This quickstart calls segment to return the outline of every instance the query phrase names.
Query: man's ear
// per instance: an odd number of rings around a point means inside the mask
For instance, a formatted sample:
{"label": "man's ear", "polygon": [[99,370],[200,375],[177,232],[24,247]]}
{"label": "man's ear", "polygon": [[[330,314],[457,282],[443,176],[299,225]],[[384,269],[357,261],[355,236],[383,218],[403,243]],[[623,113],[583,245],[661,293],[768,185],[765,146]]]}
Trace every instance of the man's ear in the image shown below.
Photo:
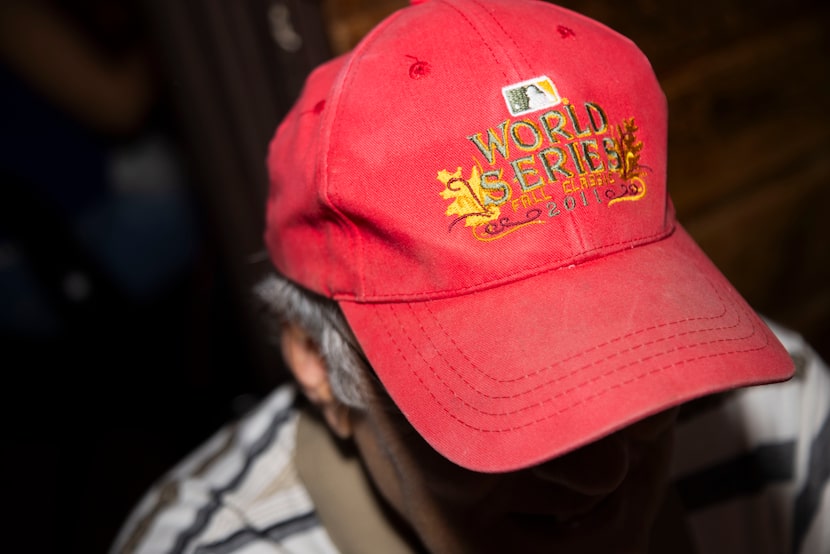
{"label": "man's ear", "polygon": [[352,430],[348,407],[335,398],[331,390],[327,365],[320,352],[319,347],[303,329],[294,324],[288,324],[282,329],[281,344],[284,359],[304,395],[319,409],[328,425],[339,438],[350,438]]}

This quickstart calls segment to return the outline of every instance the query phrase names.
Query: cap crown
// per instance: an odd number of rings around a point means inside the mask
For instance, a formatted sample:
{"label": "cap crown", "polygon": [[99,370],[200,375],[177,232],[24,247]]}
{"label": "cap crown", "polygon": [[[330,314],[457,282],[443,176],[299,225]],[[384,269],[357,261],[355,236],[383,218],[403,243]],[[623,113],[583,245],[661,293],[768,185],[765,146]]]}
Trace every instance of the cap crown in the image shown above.
{"label": "cap crown", "polygon": [[380,24],[350,53],[321,66],[309,76],[303,94],[276,133],[269,152],[271,188],[266,239],[275,265],[287,276],[320,293],[340,299],[374,302],[450,297],[578,263],[664,237],[673,225],[666,192],[666,101],[648,61],[631,41],[588,18],[553,5],[533,0],[434,0],[402,9]]}

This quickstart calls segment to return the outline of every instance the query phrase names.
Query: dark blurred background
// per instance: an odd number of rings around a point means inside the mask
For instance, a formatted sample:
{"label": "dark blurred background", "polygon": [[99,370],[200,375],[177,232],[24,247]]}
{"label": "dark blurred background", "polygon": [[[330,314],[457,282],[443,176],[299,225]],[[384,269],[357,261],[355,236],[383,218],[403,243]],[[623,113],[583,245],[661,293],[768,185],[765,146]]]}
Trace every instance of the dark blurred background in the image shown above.
{"label": "dark blurred background", "polygon": [[[280,362],[258,325],[249,290],[268,268],[261,241],[266,180],[264,162],[268,140],[313,66],[352,47],[379,19],[407,2],[398,0],[1,0],[0,5],[0,179],[0,345],[2,349],[3,503],[12,552],[105,552],[130,508],[155,479],[227,420],[238,415],[284,378]],[[826,358],[830,358],[830,188],[830,159],[827,152],[830,57],[827,4],[818,0],[702,0],[695,2],[568,0],[559,3],[590,15],[634,39],[650,58],[671,104],[669,184],[681,221],[757,310],[803,333]]]}

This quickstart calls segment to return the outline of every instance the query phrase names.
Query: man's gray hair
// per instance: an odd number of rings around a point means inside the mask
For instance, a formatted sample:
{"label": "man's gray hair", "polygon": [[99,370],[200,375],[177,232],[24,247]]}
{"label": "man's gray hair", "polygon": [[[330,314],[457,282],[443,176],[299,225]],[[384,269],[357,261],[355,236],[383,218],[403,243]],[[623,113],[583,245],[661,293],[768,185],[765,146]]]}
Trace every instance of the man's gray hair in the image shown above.
{"label": "man's gray hair", "polygon": [[284,325],[295,324],[307,333],[319,348],[320,353],[327,365],[332,393],[341,403],[354,408],[365,408],[364,384],[370,370],[363,354],[337,303],[301,287],[279,274],[272,274],[258,283],[253,292],[264,303],[276,341]]}

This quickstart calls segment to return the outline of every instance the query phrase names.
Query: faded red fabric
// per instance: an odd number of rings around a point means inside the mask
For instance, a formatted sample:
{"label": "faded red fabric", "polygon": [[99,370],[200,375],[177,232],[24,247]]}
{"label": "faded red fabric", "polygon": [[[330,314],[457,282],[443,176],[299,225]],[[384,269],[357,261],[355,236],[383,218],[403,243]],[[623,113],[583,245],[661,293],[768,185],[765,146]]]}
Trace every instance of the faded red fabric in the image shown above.
{"label": "faded red fabric", "polygon": [[792,375],[792,362],[774,336],[677,223],[666,188],[667,106],[648,60],[632,42],[599,23],[554,5],[532,0],[430,0],[400,10],[378,25],[352,52],[326,63],[310,75],[301,97],[276,132],[267,158],[271,182],[265,239],[277,270],[306,287],[338,301],[379,378],[412,424],[434,448],[459,465],[478,471],[511,471],[557,456],[670,406],[717,390],[784,379]]}

